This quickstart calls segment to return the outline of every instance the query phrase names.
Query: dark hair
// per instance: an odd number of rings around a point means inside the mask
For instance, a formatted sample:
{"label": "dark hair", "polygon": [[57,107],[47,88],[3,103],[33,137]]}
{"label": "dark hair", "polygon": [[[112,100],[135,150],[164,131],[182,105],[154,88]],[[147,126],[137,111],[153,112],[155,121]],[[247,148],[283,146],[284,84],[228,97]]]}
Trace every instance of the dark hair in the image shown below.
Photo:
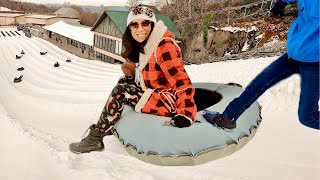
{"label": "dark hair", "polygon": [[[125,49],[125,51],[121,54],[123,58],[128,59],[132,62],[136,63],[139,62],[139,55],[140,53],[144,54],[145,53],[144,48],[146,44],[149,37],[144,41],[140,43],[135,40],[132,36],[129,26],[127,26],[127,27],[124,34],[122,39],[122,43]],[[151,22],[151,28],[149,36],[150,36],[153,30],[154,26],[154,22]]]}

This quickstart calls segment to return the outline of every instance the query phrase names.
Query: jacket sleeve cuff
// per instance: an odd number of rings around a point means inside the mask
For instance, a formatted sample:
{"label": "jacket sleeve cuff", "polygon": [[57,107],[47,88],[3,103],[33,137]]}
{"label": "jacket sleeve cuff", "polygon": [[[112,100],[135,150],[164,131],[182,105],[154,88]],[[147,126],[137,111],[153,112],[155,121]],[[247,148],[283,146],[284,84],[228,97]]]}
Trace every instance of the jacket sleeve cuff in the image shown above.
{"label": "jacket sleeve cuff", "polygon": [[194,120],[193,119],[182,114],[177,114],[174,116],[178,116],[179,115],[184,117],[190,121],[190,124],[193,124]]}
{"label": "jacket sleeve cuff", "polygon": [[141,111],[144,106],[147,102],[154,91],[155,90],[149,89],[147,89],[141,97],[137,104],[136,103],[135,110],[136,112],[141,113]]}

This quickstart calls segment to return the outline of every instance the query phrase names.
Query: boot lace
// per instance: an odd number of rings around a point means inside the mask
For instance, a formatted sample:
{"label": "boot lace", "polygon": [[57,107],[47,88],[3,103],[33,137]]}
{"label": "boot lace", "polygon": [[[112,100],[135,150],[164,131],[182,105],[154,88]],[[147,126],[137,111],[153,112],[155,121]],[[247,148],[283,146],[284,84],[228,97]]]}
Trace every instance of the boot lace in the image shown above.
{"label": "boot lace", "polygon": [[83,134],[81,138],[81,140],[79,144],[81,144],[87,141],[87,140],[89,136],[88,136],[90,131],[94,129],[91,129],[91,126],[88,127],[90,128],[87,128],[85,132]]}

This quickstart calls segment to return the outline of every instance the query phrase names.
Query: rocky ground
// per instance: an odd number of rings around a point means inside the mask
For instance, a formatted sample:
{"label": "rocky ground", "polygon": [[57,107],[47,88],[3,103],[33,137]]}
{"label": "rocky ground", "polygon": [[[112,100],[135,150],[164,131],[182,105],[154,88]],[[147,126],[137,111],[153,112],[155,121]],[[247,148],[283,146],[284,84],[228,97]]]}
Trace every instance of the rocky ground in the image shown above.
{"label": "rocky ground", "polygon": [[291,24],[296,17],[295,15],[289,14],[283,17],[270,17],[270,16],[263,18],[256,18],[244,19],[238,22],[235,22],[229,25],[235,27],[245,28],[247,29],[255,25],[259,30],[263,32],[263,37],[256,48],[250,51],[245,52],[237,54],[227,55],[223,57],[213,57],[209,55],[207,62],[223,61],[228,60],[235,60],[252,58],[263,57],[269,57],[277,55],[280,55],[286,51],[286,41],[289,28]]}
{"label": "rocky ground", "polygon": [[[244,59],[262,57],[269,57],[277,55],[280,55],[286,51],[286,41],[289,28],[291,24],[298,15],[297,12],[297,4],[291,4],[287,6],[285,12],[285,16],[279,17],[275,17],[265,13],[258,14],[254,17],[250,18],[242,19],[236,22],[233,22],[228,26],[249,29],[255,25],[259,30],[259,31],[263,32],[263,36],[258,45],[255,49],[245,52],[237,54],[227,55],[223,57],[214,57],[209,55],[207,62]],[[226,25],[220,24],[219,26],[222,27]]]}
{"label": "rocky ground", "polygon": [[286,16],[281,18],[275,17],[268,17],[264,19],[245,19],[240,22],[238,22],[231,24],[231,26],[236,27],[241,27],[248,28],[254,26],[255,26],[261,31],[265,34],[259,44],[260,47],[264,46],[264,44],[266,44],[275,40],[281,41],[285,41],[287,39],[287,35],[289,28],[290,25],[295,18],[294,16]]}

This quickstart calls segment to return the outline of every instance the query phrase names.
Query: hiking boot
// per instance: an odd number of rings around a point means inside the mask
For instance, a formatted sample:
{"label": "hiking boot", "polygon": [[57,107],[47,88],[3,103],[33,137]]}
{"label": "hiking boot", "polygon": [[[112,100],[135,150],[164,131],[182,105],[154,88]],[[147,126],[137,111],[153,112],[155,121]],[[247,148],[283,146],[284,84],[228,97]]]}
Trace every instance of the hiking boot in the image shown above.
{"label": "hiking boot", "polygon": [[226,131],[231,131],[236,128],[236,121],[234,120],[230,120],[224,116],[225,115],[219,113],[215,114],[206,113],[202,115],[207,121],[208,122],[211,124],[221,128]]}
{"label": "hiking boot", "polygon": [[74,153],[78,154],[83,153],[88,153],[92,151],[103,151],[104,149],[103,138],[105,135],[105,133],[102,133],[97,130],[96,129],[94,124],[92,125],[91,125],[87,131],[90,130],[90,131],[87,137],[83,138],[80,142],[75,143],[71,143],[69,146],[69,150]]}

